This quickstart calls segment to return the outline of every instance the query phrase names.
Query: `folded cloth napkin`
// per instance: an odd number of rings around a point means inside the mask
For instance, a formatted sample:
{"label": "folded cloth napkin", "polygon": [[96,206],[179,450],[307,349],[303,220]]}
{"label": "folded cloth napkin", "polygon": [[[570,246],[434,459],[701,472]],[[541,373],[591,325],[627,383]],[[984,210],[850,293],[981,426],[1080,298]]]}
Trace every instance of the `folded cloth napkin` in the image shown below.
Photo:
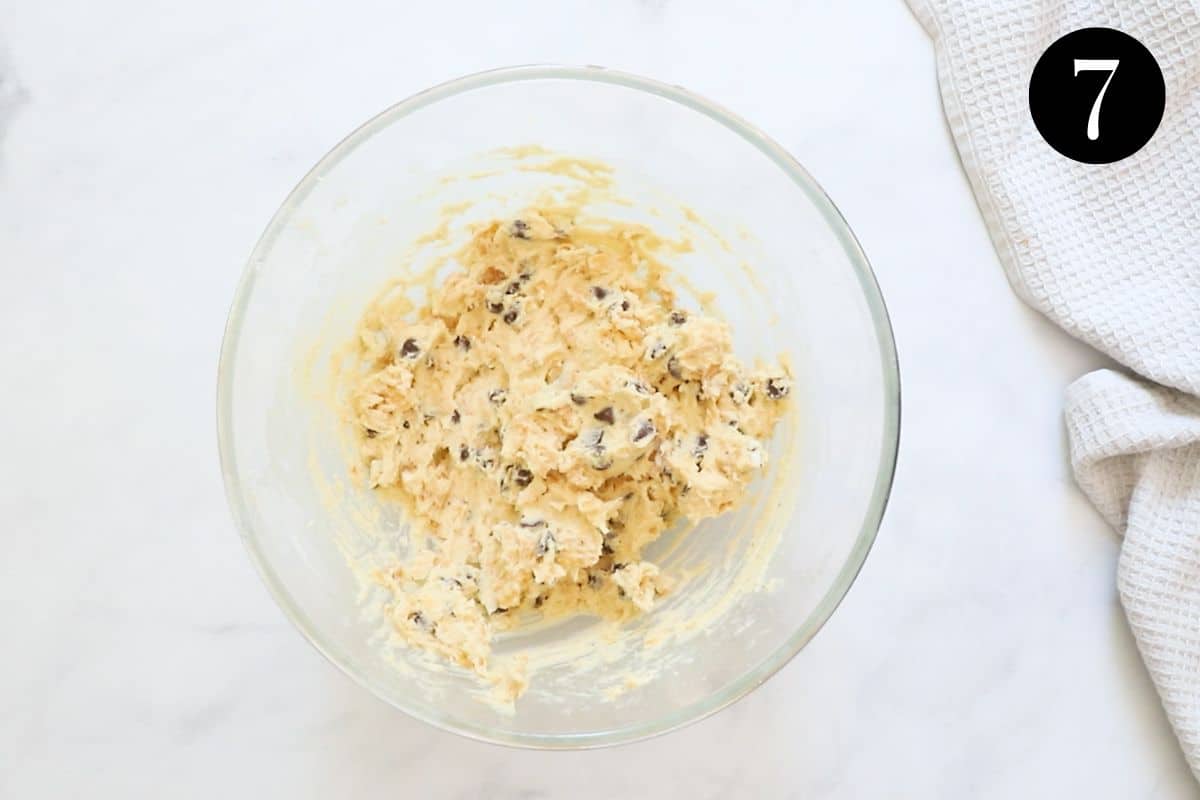
{"label": "folded cloth napkin", "polygon": [[[1106,353],[1141,377],[1106,369],[1083,376],[1067,389],[1065,412],[1071,458],[1078,484],[1123,538],[1117,573],[1117,589],[1140,651],[1194,773],[1200,778],[1200,0],[907,0],[934,42],[943,107],[963,164],[1011,285],[1021,298],[1076,337]],[[1061,35],[1085,27],[1113,27],[1134,36],[1153,53],[1164,73],[1167,109],[1157,132],[1143,150],[1108,166],[1077,163],[1058,154],[1039,136],[1028,110],[1028,79],[1039,56]]]}

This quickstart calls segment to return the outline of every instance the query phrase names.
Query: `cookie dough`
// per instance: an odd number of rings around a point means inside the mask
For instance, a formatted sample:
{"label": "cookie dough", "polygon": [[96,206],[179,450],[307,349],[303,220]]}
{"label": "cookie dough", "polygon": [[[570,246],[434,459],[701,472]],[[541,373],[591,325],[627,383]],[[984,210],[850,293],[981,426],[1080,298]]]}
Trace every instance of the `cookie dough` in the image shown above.
{"label": "cookie dough", "polygon": [[644,547],[683,517],[696,521],[729,511],[766,462],[765,441],[784,409],[792,378],[784,365],[748,370],[733,356],[727,324],[711,316],[677,307],[666,269],[652,256],[657,240],[645,227],[614,223],[575,225],[568,210],[541,209],[481,228],[457,258],[460,266],[417,307],[403,286],[385,293],[364,315],[354,349],[362,370],[349,396],[360,458],[354,469],[370,485],[403,505],[413,529],[408,554],[375,577],[390,593],[388,619],[402,639],[485,676],[514,698],[526,685],[519,669],[500,669],[489,661],[494,634],[535,618],[582,612],[620,620],[649,609],[673,587],[671,578],[641,556]]}

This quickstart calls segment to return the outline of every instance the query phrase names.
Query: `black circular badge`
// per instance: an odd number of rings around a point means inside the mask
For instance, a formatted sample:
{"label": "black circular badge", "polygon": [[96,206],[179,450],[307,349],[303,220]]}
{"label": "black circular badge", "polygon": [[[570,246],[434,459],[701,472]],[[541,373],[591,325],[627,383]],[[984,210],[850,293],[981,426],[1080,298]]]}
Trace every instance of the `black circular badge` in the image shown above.
{"label": "black circular badge", "polygon": [[1076,161],[1093,164],[1113,163],[1135,153],[1152,138],[1163,116],[1165,105],[1165,87],[1162,71],[1150,51],[1132,36],[1110,28],[1087,28],[1071,32],[1058,39],[1045,51],[1035,66],[1030,79],[1029,103],[1033,121],[1045,141],[1059,153]]}

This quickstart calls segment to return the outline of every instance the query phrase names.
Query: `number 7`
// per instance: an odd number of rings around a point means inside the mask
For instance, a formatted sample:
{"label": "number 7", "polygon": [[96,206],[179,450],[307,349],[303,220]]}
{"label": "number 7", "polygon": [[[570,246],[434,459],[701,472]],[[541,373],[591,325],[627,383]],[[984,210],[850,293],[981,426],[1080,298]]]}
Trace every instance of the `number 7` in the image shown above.
{"label": "number 7", "polygon": [[1119,64],[1119,59],[1074,59],[1074,76],[1078,76],[1081,71],[1107,71],[1109,75],[1099,92],[1092,106],[1087,125],[1087,139],[1094,141],[1099,138],[1099,113],[1102,102],[1108,87]]}

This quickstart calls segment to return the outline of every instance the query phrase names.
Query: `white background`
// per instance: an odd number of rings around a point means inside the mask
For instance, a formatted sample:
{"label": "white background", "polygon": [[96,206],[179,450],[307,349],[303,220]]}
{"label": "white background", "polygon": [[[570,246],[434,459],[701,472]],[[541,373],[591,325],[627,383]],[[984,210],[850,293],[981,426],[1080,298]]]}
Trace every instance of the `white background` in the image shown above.
{"label": "white background", "polygon": [[[984,797],[1187,797],[1196,791],[1127,631],[1113,590],[1117,540],[1070,481],[1059,409],[1064,385],[1102,360],[1018,303],[1006,285],[941,117],[930,43],[900,0],[723,3],[670,1],[414,3],[220,1],[184,4],[0,0],[0,46],[26,96],[0,145],[0,351],[4,352],[0,428],[0,797],[224,796],[477,798]],[[874,550],[847,600],[815,641],[762,689],[714,718],[653,741],[606,751],[560,754],[515,751],[461,740],[412,721],[361,691],[309,648],[273,604],[247,561],[224,504],[215,445],[215,369],[225,314],[245,258],[270,215],[301,175],[346,132],[388,105],[435,82],[493,66],[544,61],[605,64],[687,86],[755,122],[800,158],[838,203],[872,260],[891,310],[901,357],[904,409],[900,463],[890,509]]]}

